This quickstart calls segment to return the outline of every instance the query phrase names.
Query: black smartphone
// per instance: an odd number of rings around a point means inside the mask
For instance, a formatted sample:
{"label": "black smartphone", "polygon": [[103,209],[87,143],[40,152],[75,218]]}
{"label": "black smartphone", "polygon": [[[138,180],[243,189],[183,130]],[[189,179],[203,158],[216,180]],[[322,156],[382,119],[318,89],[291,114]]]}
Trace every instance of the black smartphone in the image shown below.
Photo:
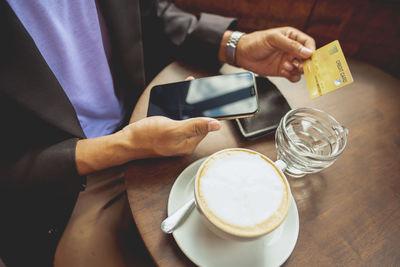
{"label": "black smartphone", "polygon": [[242,72],[240,73],[214,76],[187,81],[165,84],[154,86],[151,90],[147,116],[165,116],[177,120],[181,120],[196,117],[210,117],[220,119],[232,119],[253,116],[258,112],[258,102],[257,91],[254,74],[251,72]]}
{"label": "black smartphone", "polygon": [[241,118],[236,120],[239,129],[242,135],[246,139],[255,139],[275,131],[278,126],[281,119],[291,108],[287,101],[278,88],[269,80],[267,78],[258,76],[256,78],[257,92],[258,90],[259,111],[255,117]]}

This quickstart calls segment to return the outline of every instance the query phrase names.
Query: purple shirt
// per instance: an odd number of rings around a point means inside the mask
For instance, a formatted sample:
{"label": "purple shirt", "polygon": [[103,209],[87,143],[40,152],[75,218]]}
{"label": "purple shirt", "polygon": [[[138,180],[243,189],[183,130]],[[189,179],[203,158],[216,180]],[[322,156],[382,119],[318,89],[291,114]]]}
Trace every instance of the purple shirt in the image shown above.
{"label": "purple shirt", "polygon": [[123,101],[117,97],[114,91],[113,80],[103,44],[101,30],[95,0],[28,0],[8,0],[8,2],[30,35],[71,102],[76,112],[85,135],[89,138],[101,136],[112,133],[121,125],[124,115]]}

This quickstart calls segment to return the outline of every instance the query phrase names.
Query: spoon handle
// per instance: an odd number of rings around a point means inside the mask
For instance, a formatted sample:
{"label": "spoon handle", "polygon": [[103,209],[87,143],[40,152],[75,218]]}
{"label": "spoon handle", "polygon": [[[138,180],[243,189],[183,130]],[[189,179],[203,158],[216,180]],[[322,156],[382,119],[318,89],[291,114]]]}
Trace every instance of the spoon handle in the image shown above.
{"label": "spoon handle", "polygon": [[193,197],[191,200],[190,200],[181,207],[171,215],[164,220],[161,224],[161,229],[164,233],[169,234],[173,232],[176,228],[188,215],[193,209],[195,206],[195,201]]}

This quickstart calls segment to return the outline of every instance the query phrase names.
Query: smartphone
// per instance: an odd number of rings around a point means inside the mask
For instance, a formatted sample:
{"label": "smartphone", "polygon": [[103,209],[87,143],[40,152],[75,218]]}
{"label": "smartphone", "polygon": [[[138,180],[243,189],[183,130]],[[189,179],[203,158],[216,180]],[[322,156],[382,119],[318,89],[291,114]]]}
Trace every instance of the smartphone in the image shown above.
{"label": "smartphone", "polygon": [[274,85],[271,81],[264,77],[258,76],[256,78],[259,106],[259,110],[256,116],[252,117],[236,119],[236,122],[240,132],[245,139],[253,140],[276,131],[281,119],[291,108],[287,101],[275,84]]}
{"label": "smartphone", "polygon": [[177,120],[181,120],[196,117],[210,117],[220,119],[232,119],[253,116],[259,111],[257,91],[254,74],[251,72],[242,72],[240,73],[214,76],[187,81],[165,84],[154,86],[151,90],[147,116],[165,116]]}

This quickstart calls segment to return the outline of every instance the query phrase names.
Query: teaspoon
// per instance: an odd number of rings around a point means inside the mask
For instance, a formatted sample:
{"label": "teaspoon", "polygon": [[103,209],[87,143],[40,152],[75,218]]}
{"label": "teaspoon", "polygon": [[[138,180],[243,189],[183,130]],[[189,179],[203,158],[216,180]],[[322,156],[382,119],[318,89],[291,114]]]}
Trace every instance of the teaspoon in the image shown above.
{"label": "teaspoon", "polygon": [[172,233],[183,220],[188,216],[195,206],[195,201],[193,197],[192,199],[187,202],[181,207],[171,215],[166,218],[161,224],[161,229],[164,233],[168,234]]}

